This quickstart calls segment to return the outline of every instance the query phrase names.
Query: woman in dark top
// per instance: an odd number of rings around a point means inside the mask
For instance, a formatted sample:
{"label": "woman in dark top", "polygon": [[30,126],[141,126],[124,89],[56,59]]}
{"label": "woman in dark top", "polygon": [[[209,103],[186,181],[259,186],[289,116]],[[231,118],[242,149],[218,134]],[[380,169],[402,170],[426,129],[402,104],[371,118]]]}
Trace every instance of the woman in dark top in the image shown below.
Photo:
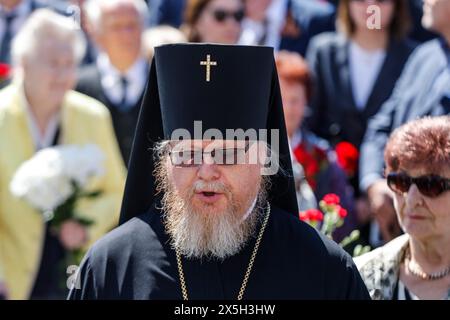
{"label": "woman in dark top", "polygon": [[344,140],[349,142],[359,147],[365,131],[368,118],[377,112],[381,105],[390,95],[396,81],[402,72],[404,64],[415,47],[405,36],[409,27],[408,4],[406,0],[388,0],[376,3],[380,10],[380,29],[370,29],[371,18],[367,18],[366,10],[368,5],[365,1],[351,0],[340,1],[337,22],[339,32],[323,34],[315,37],[307,55],[307,60],[314,74],[315,90],[311,104],[312,114],[307,120],[309,127],[316,133],[334,144]]}
{"label": "woman in dark top", "polygon": [[[313,73],[316,88],[311,103],[311,113],[305,121],[307,126],[315,133],[330,142],[333,147],[342,142],[348,142],[359,149],[367,127],[368,119],[376,113],[391,94],[395,84],[401,73],[406,62],[416,45],[406,38],[410,24],[408,4],[407,0],[389,0],[376,2],[376,6],[379,10],[371,15],[367,14],[369,3],[365,1],[351,0],[343,0],[339,3],[337,20],[338,32],[318,35],[313,40],[306,57]],[[372,228],[370,222],[371,217],[368,204],[364,197],[359,194],[358,181],[358,167],[349,178],[357,197],[358,216],[361,224],[367,226],[363,232],[364,236],[371,245],[375,246],[379,245],[379,233]]]}

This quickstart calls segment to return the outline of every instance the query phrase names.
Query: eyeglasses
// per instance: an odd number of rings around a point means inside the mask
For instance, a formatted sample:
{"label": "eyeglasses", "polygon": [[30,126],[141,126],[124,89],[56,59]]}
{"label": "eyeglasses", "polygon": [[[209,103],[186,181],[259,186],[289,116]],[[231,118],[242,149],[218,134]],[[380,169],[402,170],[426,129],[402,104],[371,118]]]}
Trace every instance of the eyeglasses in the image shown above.
{"label": "eyeglasses", "polygon": [[245,155],[250,147],[248,142],[244,148],[217,148],[210,151],[205,151],[200,149],[192,150],[173,150],[168,153],[170,157],[172,165],[179,167],[195,167],[200,165],[204,163],[205,155],[209,155],[212,159],[212,163],[219,165],[228,165],[245,164]]}
{"label": "eyeglasses", "polygon": [[390,189],[398,194],[402,194],[408,192],[412,184],[416,185],[421,194],[425,196],[433,198],[438,196],[444,192],[450,190],[450,179],[445,178],[435,175],[427,175],[419,177],[414,178],[407,175],[403,173],[390,173],[387,177],[387,183]]}
{"label": "eyeglasses", "polygon": [[213,16],[217,22],[223,22],[229,18],[233,18],[236,22],[240,23],[243,19],[245,15],[244,11],[242,10],[234,11],[227,11],[223,9],[216,9],[212,11]]}

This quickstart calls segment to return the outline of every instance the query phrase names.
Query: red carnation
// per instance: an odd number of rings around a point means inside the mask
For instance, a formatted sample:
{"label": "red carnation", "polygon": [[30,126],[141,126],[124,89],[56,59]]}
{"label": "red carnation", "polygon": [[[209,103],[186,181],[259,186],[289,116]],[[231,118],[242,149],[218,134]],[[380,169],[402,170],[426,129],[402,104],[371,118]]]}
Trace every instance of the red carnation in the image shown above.
{"label": "red carnation", "polygon": [[310,153],[306,150],[306,146],[302,143],[294,150],[294,154],[297,160],[302,166],[304,168],[306,180],[312,189],[315,190],[317,185],[316,180],[316,176],[320,170],[320,166],[318,162],[314,157],[314,155]]}
{"label": "red carnation", "polygon": [[311,221],[315,221],[320,222],[318,221],[323,221],[323,213],[320,211],[316,209],[311,209],[310,212],[310,219]]}
{"label": "red carnation", "polygon": [[0,63],[0,80],[2,80],[8,78],[10,72],[10,68],[9,65],[2,63]]}
{"label": "red carnation", "polygon": [[357,169],[358,165],[359,152],[355,146],[348,142],[343,141],[337,144],[335,148],[338,163],[343,169],[349,177],[352,177],[355,173]]}
{"label": "red carnation", "polygon": [[323,221],[323,215],[321,211],[316,209],[309,209],[309,210],[302,212],[299,213],[300,220],[307,222],[307,221],[311,221],[316,222]]}
{"label": "red carnation", "polygon": [[340,197],[335,194],[331,193],[329,194],[328,194],[323,197],[323,201],[328,205],[339,205],[340,203]]}
{"label": "red carnation", "polygon": [[338,210],[338,214],[340,217],[340,218],[344,219],[347,215],[348,214],[347,210],[339,206]]}
{"label": "red carnation", "polygon": [[309,215],[308,211],[304,211],[299,213],[299,217],[301,221],[309,221]]}

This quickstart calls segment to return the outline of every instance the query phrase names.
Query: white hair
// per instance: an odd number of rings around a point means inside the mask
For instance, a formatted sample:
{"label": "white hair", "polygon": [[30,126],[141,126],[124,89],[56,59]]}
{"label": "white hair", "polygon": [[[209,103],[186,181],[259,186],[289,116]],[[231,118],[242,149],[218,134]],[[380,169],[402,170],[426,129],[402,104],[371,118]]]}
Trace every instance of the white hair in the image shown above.
{"label": "white hair", "polygon": [[32,13],[13,40],[11,54],[13,65],[21,65],[24,57],[35,51],[36,47],[45,39],[55,39],[65,42],[70,41],[76,61],[80,62],[85,53],[86,47],[86,42],[79,27],[75,21],[71,18],[63,16],[49,9],[38,9]]}
{"label": "white hair", "polygon": [[[102,16],[102,5],[109,4],[114,1],[118,2],[124,0],[88,0],[83,4],[83,9],[89,22],[93,28],[97,30],[100,28]],[[136,9],[140,17],[141,23],[144,28],[148,20],[149,12],[149,8],[144,0],[128,0]]]}

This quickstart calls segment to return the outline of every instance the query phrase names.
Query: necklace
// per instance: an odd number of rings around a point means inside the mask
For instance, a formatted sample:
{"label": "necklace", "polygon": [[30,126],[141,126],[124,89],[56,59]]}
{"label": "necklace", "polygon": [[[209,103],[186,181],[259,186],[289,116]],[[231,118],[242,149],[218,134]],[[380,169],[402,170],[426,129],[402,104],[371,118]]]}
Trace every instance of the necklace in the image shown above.
{"label": "necklace", "polygon": [[412,261],[410,251],[409,249],[406,256],[406,265],[408,270],[411,274],[424,280],[436,280],[441,279],[445,277],[449,274],[450,274],[450,266],[440,271],[432,273],[428,273],[424,272],[422,268],[415,262]]}
{"label": "necklace", "polygon": [[[267,207],[266,214],[253,251],[240,289],[238,295],[237,300],[242,300],[252,269],[259,247],[265,229],[267,225],[271,210],[269,202],[267,202]],[[182,263],[181,255],[178,249],[176,249],[176,257],[178,269],[183,300],[188,300],[187,286],[185,281]]]}

